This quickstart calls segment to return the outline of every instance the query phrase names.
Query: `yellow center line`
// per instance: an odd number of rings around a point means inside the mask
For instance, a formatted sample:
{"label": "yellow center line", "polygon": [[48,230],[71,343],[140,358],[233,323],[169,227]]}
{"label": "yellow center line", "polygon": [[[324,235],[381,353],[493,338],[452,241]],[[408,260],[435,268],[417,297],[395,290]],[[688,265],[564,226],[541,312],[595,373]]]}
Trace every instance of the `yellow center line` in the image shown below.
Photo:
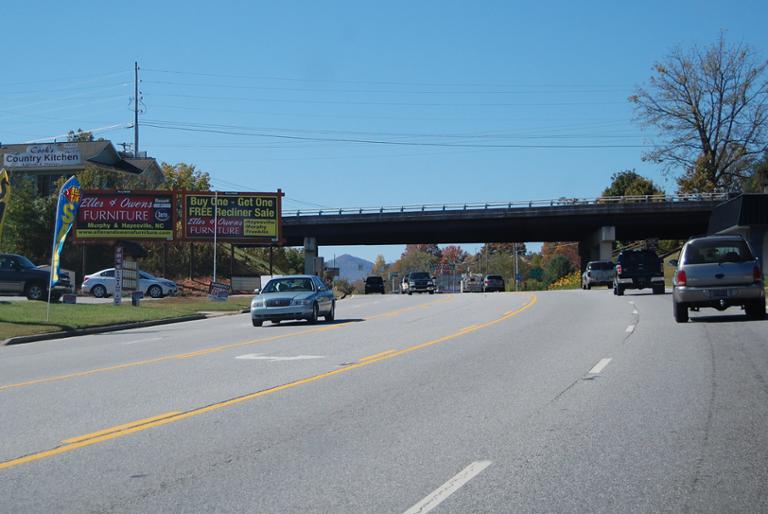
{"label": "yellow center line", "polygon": [[[17,388],[60,381],[113,371],[177,360],[193,358],[221,352],[242,347],[271,342],[279,340],[344,328],[354,324],[353,322],[346,322],[332,325],[324,326],[288,334],[284,334],[237,343],[228,344],[180,354],[175,354],[110,366],[55,376],[4,385],[0,385],[0,392]],[[420,307],[416,306],[398,310],[366,318],[366,321],[387,317],[396,316]],[[451,298],[433,301],[432,304],[444,302]]]}
{"label": "yellow center line", "polygon": [[393,353],[397,350],[387,350],[387,351],[364,357],[359,359],[359,362],[365,362],[369,360],[373,359],[392,353]]}
{"label": "yellow center line", "polygon": [[62,454],[81,448],[178,421],[205,413],[252,400],[261,397],[297,387],[341,374],[379,362],[452,340],[462,336],[502,322],[527,310],[537,302],[537,297],[533,294],[527,303],[515,311],[510,311],[498,318],[445,336],[400,350],[370,356],[367,360],[363,361],[341,368],[252,393],[176,414],[171,413],[108,429],[65,441],[76,441],[52,449],[5,461],[0,463],[0,470]]}
{"label": "yellow center line", "polygon": [[125,424],[116,426],[76,437],[63,440],[62,443],[76,443],[95,438],[104,435],[122,431],[141,425],[147,424],[158,420],[172,417],[182,413],[178,411],[173,411],[160,415],[135,421]]}

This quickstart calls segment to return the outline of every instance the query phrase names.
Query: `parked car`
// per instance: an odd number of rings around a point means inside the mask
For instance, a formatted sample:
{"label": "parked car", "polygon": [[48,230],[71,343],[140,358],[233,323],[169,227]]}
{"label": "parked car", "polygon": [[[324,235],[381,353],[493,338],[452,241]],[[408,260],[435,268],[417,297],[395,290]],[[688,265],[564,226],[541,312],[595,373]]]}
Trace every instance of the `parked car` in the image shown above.
{"label": "parked car", "polygon": [[[85,276],[81,288],[82,294],[91,294],[97,298],[101,298],[113,295],[115,291],[115,268],[108,268],[89,275]],[[152,274],[139,270],[138,290],[153,298],[159,298],[176,294],[178,289],[176,283],[170,280],[153,276]]]}
{"label": "parked car", "polygon": [[613,261],[589,261],[582,275],[582,289],[590,290],[592,286],[606,285],[608,288],[612,288],[615,274],[615,267]]}
{"label": "parked car", "polygon": [[[50,283],[50,271],[46,269],[39,269],[26,257],[16,254],[0,254],[0,294],[15,295],[25,295],[28,299],[47,301],[48,297],[48,287]],[[51,301],[59,301],[62,295],[72,291],[72,286],[68,275],[62,273],[58,284],[50,292]]]}
{"label": "parked car", "polygon": [[625,289],[639,289],[652,288],[654,294],[663,294],[665,289],[663,271],[663,263],[654,250],[626,250],[621,252],[617,258],[613,283],[613,290],[615,295],[623,296]]}
{"label": "parked car", "polygon": [[327,287],[319,277],[310,275],[290,275],[270,280],[263,289],[257,290],[257,294],[252,300],[250,309],[253,326],[260,327],[266,320],[275,323],[285,320],[305,319],[311,323],[317,322],[320,316],[324,317],[326,321],[333,321],[335,317],[335,300],[332,290]]}
{"label": "parked car", "polygon": [[481,275],[467,273],[462,276],[460,283],[460,293],[477,292],[483,292],[483,279]]}
{"label": "parked car", "polygon": [[482,287],[484,292],[505,292],[505,283],[503,277],[499,275],[492,275],[488,274],[483,279],[483,283]]}
{"label": "parked car", "polygon": [[380,276],[369,276],[365,279],[364,290],[365,294],[376,293],[385,294],[385,288],[383,278]]}
{"label": "parked car", "polygon": [[733,306],[741,306],[750,319],[763,319],[766,314],[766,305],[763,274],[759,263],[745,239],[738,235],[719,235],[689,239],[682,248],[679,261],[669,261],[677,267],[673,280],[673,318],[680,323],[688,322],[689,309],[697,311],[702,307],[710,307],[722,311]]}

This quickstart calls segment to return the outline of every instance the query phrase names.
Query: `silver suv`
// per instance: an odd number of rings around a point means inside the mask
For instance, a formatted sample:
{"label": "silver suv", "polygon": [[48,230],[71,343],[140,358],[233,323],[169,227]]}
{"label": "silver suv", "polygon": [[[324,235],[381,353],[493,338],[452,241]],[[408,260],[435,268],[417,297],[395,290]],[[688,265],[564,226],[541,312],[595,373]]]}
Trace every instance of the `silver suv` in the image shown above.
{"label": "silver suv", "polygon": [[688,322],[688,309],[697,311],[702,307],[716,308],[721,311],[733,306],[742,306],[750,319],[764,319],[766,312],[765,294],[762,271],[747,242],[743,237],[736,235],[718,235],[690,239],[683,245],[679,261],[670,261],[671,265],[678,267],[673,280],[673,313],[676,321],[681,323]]}

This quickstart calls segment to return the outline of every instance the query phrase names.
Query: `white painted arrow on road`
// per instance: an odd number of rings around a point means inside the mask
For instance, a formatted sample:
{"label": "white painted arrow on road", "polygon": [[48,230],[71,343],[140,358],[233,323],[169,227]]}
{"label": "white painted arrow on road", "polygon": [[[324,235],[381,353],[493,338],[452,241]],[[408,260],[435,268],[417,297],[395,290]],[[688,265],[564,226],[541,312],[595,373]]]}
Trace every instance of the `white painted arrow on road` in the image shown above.
{"label": "white painted arrow on road", "polygon": [[283,361],[304,360],[315,359],[319,359],[324,358],[324,356],[314,355],[283,356],[271,356],[260,354],[244,354],[246,355],[237,356],[236,359],[251,360]]}

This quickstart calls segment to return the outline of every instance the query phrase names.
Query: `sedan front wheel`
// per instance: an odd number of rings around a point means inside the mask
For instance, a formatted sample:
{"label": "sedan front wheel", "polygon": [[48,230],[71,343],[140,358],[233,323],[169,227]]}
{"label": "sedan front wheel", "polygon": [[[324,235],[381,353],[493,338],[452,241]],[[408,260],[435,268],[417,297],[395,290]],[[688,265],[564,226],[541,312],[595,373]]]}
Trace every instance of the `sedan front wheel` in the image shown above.
{"label": "sedan front wheel", "polygon": [[147,293],[151,298],[160,298],[164,295],[162,293],[162,289],[158,284],[157,286],[156,284],[149,287]]}
{"label": "sedan front wheel", "polygon": [[317,303],[314,303],[312,309],[312,313],[308,319],[309,323],[313,324],[317,322],[319,317],[319,308]]}

